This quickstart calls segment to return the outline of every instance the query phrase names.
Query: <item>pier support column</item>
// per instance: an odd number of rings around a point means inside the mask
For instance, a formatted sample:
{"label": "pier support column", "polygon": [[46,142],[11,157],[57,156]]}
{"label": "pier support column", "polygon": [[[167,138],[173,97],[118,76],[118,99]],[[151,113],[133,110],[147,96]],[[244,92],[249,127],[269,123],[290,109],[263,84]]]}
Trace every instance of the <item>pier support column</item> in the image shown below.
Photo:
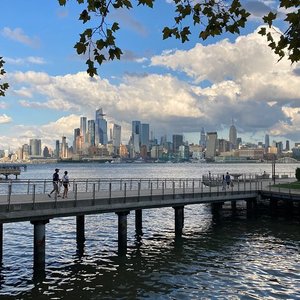
{"label": "pier support column", "polygon": [[175,211],[175,236],[180,236],[182,235],[182,231],[184,222],[184,206],[176,206],[178,207],[173,207]]}
{"label": "pier support column", "polygon": [[142,235],[142,210],[140,209],[136,210],[135,211],[135,224],[136,234],[138,235]]}
{"label": "pier support column", "polygon": [[83,255],[85,239],[85,215],[78,215],[80,216],[76,216],[76,240],[78,253],[80,256]]}
{"label": "pier support column", "polygon": [[0,265],[2,264],[3,256],[3,223],[0,223]]}
{"label": "pier support column", "polygon": [[115,213],[118,215],[118,251],[119,255],[122,255],[126,254],[127,250],[127,215],[131,212],[127,211],[123,211],[125,212],[119,212]]}
{"label": "pier support column", "polygon": [[292,201],[286,200],[284,204],[285,208],[285,213],[286,217],[289,217],[293,215],[293,212],[294,206]]}
{"label": "pier support column", "polygon": [[236,201],[231,201],[231,207],[232,211],[234,211],[235,213],[236,209]]}
{"label": "pier support column", "polygon": [[252,199],[248,199],[247,201],[246,199],[246,205],[247,211],[251,211],[253,208],[253,203]]}
{"label": "pier support column", "polygon": [[46,220],[32,221],[31,222],[34,226],[34,270],[41,270],[41,271],[45,269],[45,224],[49,223],[49,219]]}
{"label": "pier support column", "polygon": [[278,201],[275,199],[270,199],[270,210],[272,215],[276,215],[277,213],[277,207]]}

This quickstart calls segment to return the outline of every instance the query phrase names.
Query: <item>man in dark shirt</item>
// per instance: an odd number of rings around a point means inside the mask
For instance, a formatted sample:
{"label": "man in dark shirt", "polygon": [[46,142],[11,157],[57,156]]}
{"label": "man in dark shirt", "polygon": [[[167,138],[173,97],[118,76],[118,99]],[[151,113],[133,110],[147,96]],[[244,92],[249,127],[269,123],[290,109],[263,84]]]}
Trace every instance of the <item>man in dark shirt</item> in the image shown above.
{"label": "man in dark shirt", "polygon": [[55,193],[56,191],[57,197],[60,197],[59,192],[59,187],[58,185],[60,181],[59,176],[59,168],[58,170],[56,167],[55,172],[53,175],[53,189],[48,195],[51,199],[51,195],[54,191]]}

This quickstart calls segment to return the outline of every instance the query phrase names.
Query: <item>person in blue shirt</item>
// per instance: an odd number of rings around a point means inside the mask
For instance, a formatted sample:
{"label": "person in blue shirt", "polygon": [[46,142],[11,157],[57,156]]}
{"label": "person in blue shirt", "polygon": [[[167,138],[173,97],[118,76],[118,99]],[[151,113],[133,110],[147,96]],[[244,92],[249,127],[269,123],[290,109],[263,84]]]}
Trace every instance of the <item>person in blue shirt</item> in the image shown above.
{"label": "person in blue shirt", "polygon": [[55,172],[53,175],[53,181],[52,179],[53,185],[53,190],[48,194],[48,198],[49,196],[51,199],[51,195],[54,191],[56,193],[57,197],[62,197],[59,194],[59,185],[60,181],[59,176],[59,169],[57,168],[56,167]]}

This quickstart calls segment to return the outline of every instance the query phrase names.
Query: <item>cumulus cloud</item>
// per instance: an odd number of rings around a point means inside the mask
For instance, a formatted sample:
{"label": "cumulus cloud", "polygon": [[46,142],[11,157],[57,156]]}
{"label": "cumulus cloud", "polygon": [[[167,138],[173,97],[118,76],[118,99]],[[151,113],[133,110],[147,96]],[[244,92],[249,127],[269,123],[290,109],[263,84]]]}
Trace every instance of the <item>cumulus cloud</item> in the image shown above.
{"label": "cumulus cloud", "polygon": [[12,118],[6,115],[7,114],[4,114],[0,115],[0,124],[3,124],[12,122]]}
{"label": "cumulus cloud", "polygon": [[30,57],[20,58],[15,58],[5,57],[6,64],[7,63],[15,65],[25,65],[34,64],[41,65],[46,63],[44,59],[40,57],[28,56]]}
{"label": "cumulus cloud", "polygon": [[[263,133],[270,133],[295,140],[299,134],[299,124],[300,99],[298,92],[300,84],[299,67],[283,59],[279,63],[277,58],[268,47],[264,38],[257,34],[257,30],[251,34],[238,37],[233,43],[226,39],[207,46],[198,44],[190,50],[166,51],[159,56],[153,57],[147,73],[135,74],[126,74],[115,84],[104,78],[99,77],[91,78],[84,72],[59,76],[53,76],[39,72],[17,72],[10,75],[10,81],[19,95],[24,97],[18,103],[24,107],[32,109],[44,109],[56,111],[68,116],[43,127],[43,132],[49,141],[59,139],[62,134],[68,135],[71,141],[74,128],[79,127],[79,116],[83,115],[90,119],[94,119],[96,109],[102,107],[108,119],[122,125],[123,141],[128,141],[132,120],[139,120],[150,125],[157,138],[164,134],[200,131],[202,126],[208,131],[217,131],[229,127],[233,117],[239,133],[252,135],[256,132]],[[160,74],[151,73],[151,65],[167,69],[170,73]],[[182,73],[191,81],[181,80]],[[28,99],[24,100],[27,89],[30,91]],[[55,127],[60,129],[50,130]]]}
{"label": "cumulus cloud", "polygon": [[21,28],[18,28],[12,29],[8,27],[4,27],[1,32],[2,35],[7,38],[18,42],[31,47],[36,47],[39,45],[39,41],[36,37],[32,38],[26,35]]}

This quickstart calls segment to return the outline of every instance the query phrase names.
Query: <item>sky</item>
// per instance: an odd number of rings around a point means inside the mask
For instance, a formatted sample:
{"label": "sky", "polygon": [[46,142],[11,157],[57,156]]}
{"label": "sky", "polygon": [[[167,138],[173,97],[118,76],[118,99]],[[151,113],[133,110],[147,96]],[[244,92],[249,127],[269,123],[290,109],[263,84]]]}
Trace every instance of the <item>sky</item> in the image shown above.
{"label": "sky", "polygon": [[[245,142],[264,142],[265,133],[270,135],[270,141],[281,141],[300,142],[300,64],[292,64],[284,58],[278,63],[278,58],[269,48],[265,39],[257,33],[262,25],[261,17],[269,11],[278,12],[280,19],[275,25],[277,31],[285,31],[284,12],[278,5],[278,1],[242,1],[243,5],[252,14],[246,26],[239,35],[226,34],[203,41],[198,38],[199,30],[193,29],[189,42],[183,44],[175,39],[162,40],[162,28],[173,25],[174,6],[170,0],[155,1],[153,9],[133,4],[133,10],[112,10],[109,21],[118,21],[121,28],[116,37],[116,42],[124,53],[120,60],[107,62],[98,68],[98,76],[91,78],[86,73],[85,57],[78,56],[74,48],[81,32],[87,27],[77,19],[84,6],[77,4],[75,0],[68,0],[66,7],[60,7],[57,0],[1,0],[0,37],[0,55],[5,59],[6,79],[10,85],[5,97],[0,97],[0,149],[15,150],[33,138],[41,138],[43,146],[54,148],[55,141],[66,135],[68,143],[72,145],[74,128],[80,127],[80,117],[85,116],[89,119],[95,119],[95,109],[102,108],[109,123],[116,123],[122,126],[122,143],[128,143],[133,119],[149,124],[154,136],[159,139],[163,135],[167,135],[170,141],[172,134],[199,132],[203,126],[206,132],[217,131],[219,138],[229,139],[229,128],[234,122],[238,136]],[[199,141],[200,135],[195,135],[195,142]]]}

